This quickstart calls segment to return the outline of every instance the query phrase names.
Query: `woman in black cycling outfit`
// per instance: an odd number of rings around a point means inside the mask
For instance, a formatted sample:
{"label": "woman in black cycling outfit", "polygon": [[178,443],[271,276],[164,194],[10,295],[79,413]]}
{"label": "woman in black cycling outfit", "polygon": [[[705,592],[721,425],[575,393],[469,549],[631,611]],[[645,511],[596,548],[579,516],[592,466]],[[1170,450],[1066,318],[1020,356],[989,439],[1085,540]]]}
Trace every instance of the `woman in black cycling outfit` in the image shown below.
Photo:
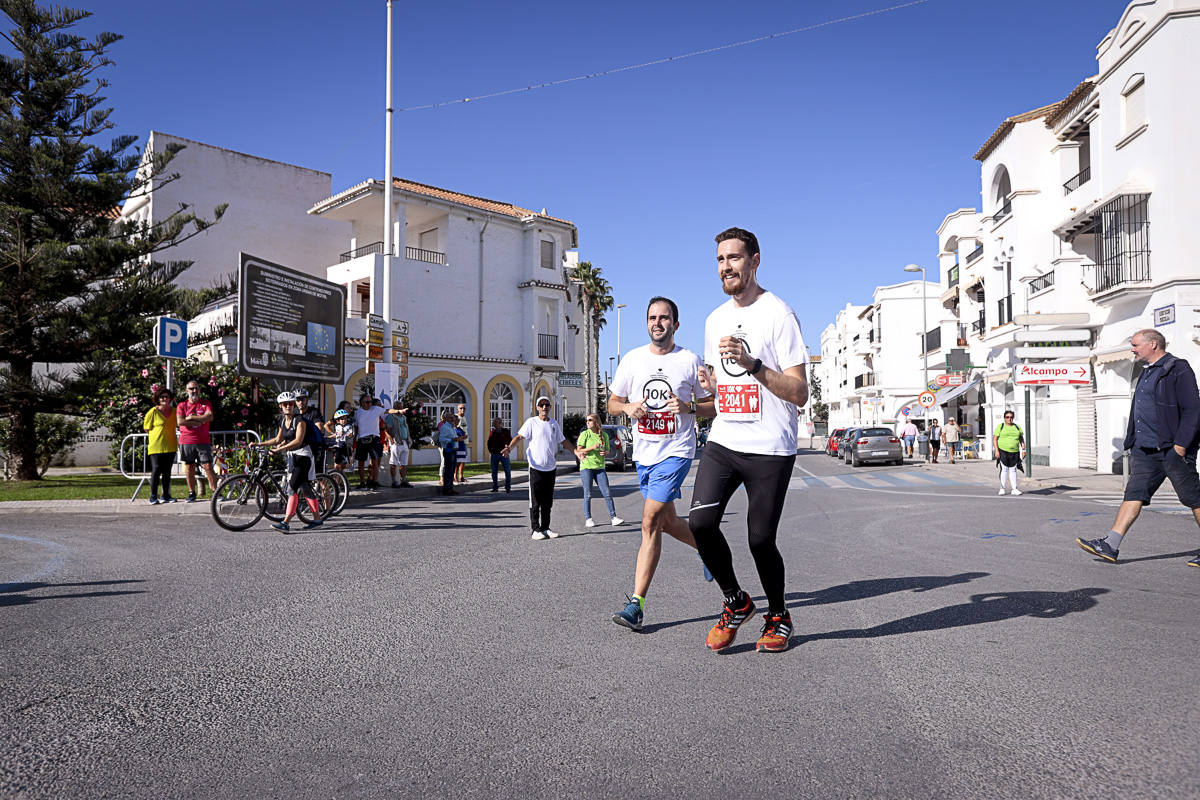
{"label": "woman in black cycling outfit", "polygon": [[283,392],[276,397],[283,417],[278,434],[273,438],[262,442],[260,446],[272,446],[272,453],[287,453],[289,493],[284,520],[271,526],[285,533],[290,533],[290,522],[295,515],[302,495],[312,512],[314,518],[304,528],[313,528],[322,524],[317,500],[312,490],[311,482],[315,477],[315,467],[307,428],[308,422],[298,414],[295,396],[290,392]]}

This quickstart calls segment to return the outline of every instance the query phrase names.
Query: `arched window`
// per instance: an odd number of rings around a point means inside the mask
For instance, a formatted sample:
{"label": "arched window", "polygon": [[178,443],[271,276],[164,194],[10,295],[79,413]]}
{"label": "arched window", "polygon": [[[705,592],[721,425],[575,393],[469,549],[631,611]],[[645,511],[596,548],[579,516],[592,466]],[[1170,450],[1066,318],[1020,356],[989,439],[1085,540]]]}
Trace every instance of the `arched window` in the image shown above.
{"label": "arched window", "polygon": [[435,429],[441,418],[442,413],[446,411],[457,413],[457,406],[461,403],[466,403],[466,392],[459,384],[447,379],[434,379],[427,381],[421,381],[416,388],[415,395],[418,401],[422,403],[422,411],[431,421]]}
{"label": "arched window", "polygon": [[1145,81],[1144,74],[1139,73],[1130,77],[1121,92],[1123,100],[1123,135],[1132,134],[1146,122]]}
{"label": "arched window", "polygon": [[493,419],[498,418],[502,420],[502,425],[512,431],[516,429],[514,414],[516,393],[508,383],[498,382],[491,389],[488,400],[489,416],[487,421],[489,428]]}
{"label": "arched window", "polygon": [[1011,206],[1008,198],[1012,191],[1011,186],[1011,180],[1007,168],[1001,164],[995,173],[992,184],[992,195],[995,211],[993,217],[998,220],[1011,212]]}

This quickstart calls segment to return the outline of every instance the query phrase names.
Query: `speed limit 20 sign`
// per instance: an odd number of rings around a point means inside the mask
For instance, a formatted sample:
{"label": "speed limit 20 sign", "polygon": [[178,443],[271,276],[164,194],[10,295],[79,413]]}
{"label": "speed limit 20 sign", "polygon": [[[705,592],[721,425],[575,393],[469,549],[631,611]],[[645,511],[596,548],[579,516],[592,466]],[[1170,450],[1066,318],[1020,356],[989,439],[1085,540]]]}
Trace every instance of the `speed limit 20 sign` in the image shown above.
{"label": "speed limit 20 sign", "polygon": [[925,391],[919,397],[919,402],[921,406],[927,409],[934,407],[936,403],[936,397],[934,393],[929,391]]}

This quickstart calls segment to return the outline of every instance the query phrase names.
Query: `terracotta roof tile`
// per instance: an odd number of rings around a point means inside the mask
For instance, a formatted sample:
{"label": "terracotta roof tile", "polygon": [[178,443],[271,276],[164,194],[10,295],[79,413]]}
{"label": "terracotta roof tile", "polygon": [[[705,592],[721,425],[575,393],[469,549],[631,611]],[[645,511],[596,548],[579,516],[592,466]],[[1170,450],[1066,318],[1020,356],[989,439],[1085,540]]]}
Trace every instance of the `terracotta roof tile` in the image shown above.
{"label": "terracotta roof tile", "polygon": [[989,138],[973,157],[982,162],[1000,143],[1017,124],[1047,116],[1053,113],[1059,108],[1063,101],[1059,101],[1006,119]]}
{"label": "terracotta roof tile", "polygon": [[480,197],[398,178],[393,178],[394,188],[404,191],[445,200],[516,218],[534,216],[566,224],[573,225],[571,221],[549,215],[543,212],[536,212],[512,204]]}

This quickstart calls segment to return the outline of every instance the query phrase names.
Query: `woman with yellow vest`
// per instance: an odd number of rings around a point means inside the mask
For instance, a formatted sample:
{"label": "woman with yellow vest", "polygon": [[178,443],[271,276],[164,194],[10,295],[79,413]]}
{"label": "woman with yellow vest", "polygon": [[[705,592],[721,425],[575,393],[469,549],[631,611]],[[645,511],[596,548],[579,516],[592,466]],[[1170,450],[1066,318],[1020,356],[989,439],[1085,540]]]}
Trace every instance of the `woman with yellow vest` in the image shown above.
{"label": "woman with yellow vest", "polygon": [[1020,469],[1025,456],[1025,440],[1022,429],[1014,423],[1015,415],[1013,411],[1004,411],[1003,422],[996,426],[993,436],[993,447],[1000,470],[1000,486],[999,495],[1005,495],[1006,478],[1011,481],[1011,494],[1016,497],[1022,494],[1017,487],[1017,470]]}
{"label": "woman with yellow vest", "polygon": [[[155,406],[146,413],[143,420],[143,428],[148,435],[148,453],[151,471],[150,496],[149,504],[172,503],[177,501],[171,496],[170,481],[172,468],[178,446],[175,408],[173,404],[174,397],[170,389],[160,388],[154,395]],[[158,489],[161,481],[162,497],[160,502]]]}

